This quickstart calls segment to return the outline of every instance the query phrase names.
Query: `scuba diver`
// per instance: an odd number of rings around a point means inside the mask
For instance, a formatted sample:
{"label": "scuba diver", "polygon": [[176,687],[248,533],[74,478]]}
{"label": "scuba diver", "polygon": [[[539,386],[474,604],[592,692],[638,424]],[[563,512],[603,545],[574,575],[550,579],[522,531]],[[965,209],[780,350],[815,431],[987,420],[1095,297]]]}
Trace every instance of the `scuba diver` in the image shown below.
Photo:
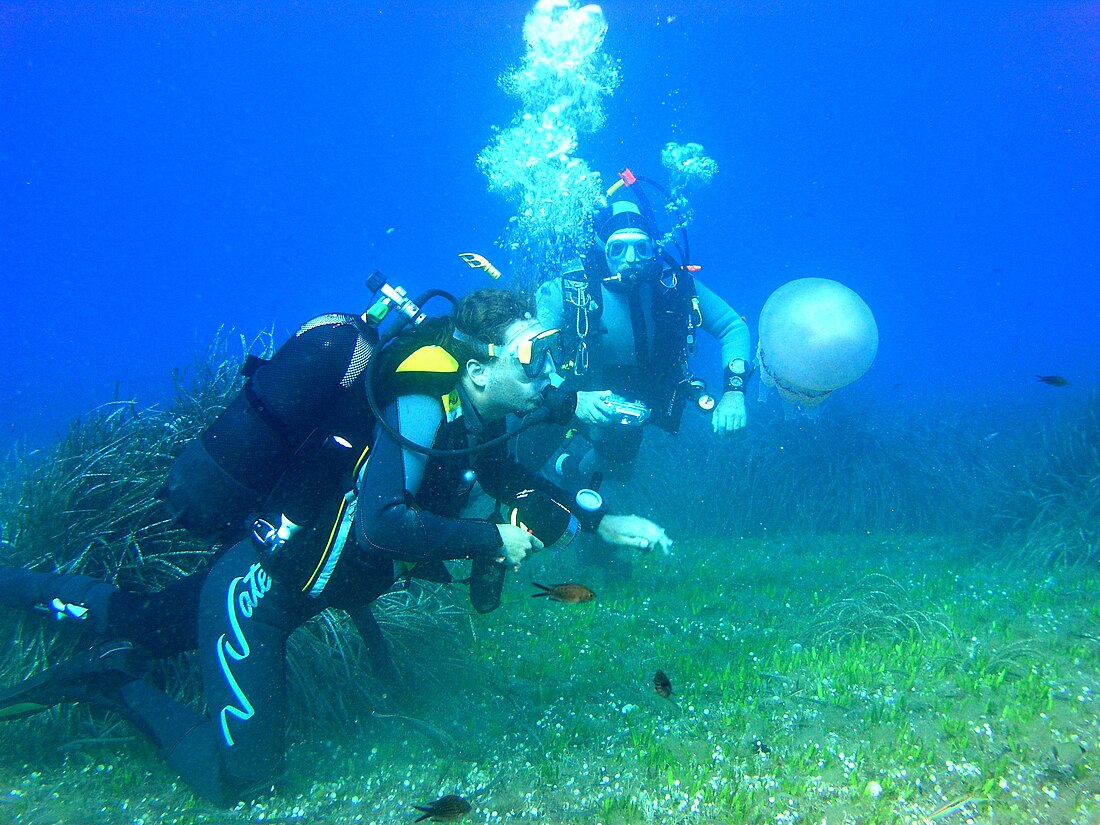
{"label": "scuba diver", "polygon": [[[559,334],[533,319],[521,297],[493,287],[476,291],[458,302],[452,317],[429,318],[399,289],[378,283],[384,297],[363,315],[325,315],[306,324],[267,361],[252,364],[241,396],[175,461],[163,493],[169,511],[188,529],[235,540],[207,568],[156,593],[132,593],[88,576],[0,567],[0,604],[68,620],[98,639],[91,648],[0,693],[0,719],[19,719],[62,702],[89,702],[117,711],[148,735],[193,792],[224,807],[268,790],[281,774],[285,749],[287,690],[286,641],[293,630],[328,607],[347,610],[368,642],[375,670],[394,669],[369,605],[396,583],[398,562],[412,563],[437,582],[445,560],[472,559],[471,598],[481,613],[498,605],[505,571],[578,526],[617,546],[665,550],[671,544],[661,527],[641,517],[609,514],[597,495],[574,497],[523,468],[509,455],[505,418],[513,414],[534,420],[558,401],[548,392]],[[151,659],[198,648],[206,714],[180,703],[143,678]],[[489,520],[462,516],[474,483],[512,508],[512,519]],[[388,339],[380,339],[377,324],[395,306],[411,324]],[[544,532],[540,518],[519,510],[539,501],[543,511],[564,515],[566,524]],[[567,418],[572,408],[567,397],[558,414]]]}
{"label": "scuba diver", "polygon": [[[617,195],[597,218],[594,242],[583,261],[577,260],[558,277],[542,284],[536,292],[537,317],[545,326],[562,329],[565,342],[565,387],[578,392],[575,421],[543,470],[547,476],[570,488],[582,487],[601,477],[629,479],[642,442],[643,425],[651,424],[675,434],[688,399],[711,414],[712,429],[719,435],[730,435],[746,425],[745,392],[751,373],[749,328],[742,317],[694,276],[699,267],[689,265],[686,232],[681,243],[659,245],[654,217],[639,183],[646,180],[625,170],[607,196]],[[705,385],[690,373],[688,362],[695,350],[697,330],[701,328],[719,341],[724,369],[724,389],[717,401],[706,393]],[[594,554],[581,554],[586,561],[598,561],[606,548],[593,548]]]}

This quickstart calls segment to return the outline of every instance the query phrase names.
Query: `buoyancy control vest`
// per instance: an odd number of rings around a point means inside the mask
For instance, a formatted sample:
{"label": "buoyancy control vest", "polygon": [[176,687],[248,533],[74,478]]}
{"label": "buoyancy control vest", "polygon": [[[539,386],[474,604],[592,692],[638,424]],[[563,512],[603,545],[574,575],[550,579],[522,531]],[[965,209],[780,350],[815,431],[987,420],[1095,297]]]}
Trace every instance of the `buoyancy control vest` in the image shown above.
{"label": "buoyancy control vest", "polygon": [[273,575],[292,579],[313,595],[321,591],[336,559],[331,556],[345,537],[354,508],[354,483],[376,435],[376,420],[368,402],[365,384],[370,380],[382,405],[409,391],[446,397],[457,384],[458,364],[443,346],[450,338],[450,319],[429,319],[380,347],[377,330],[354,315],[330,314],[308,321],[269,359],[251,371],[240,394],[202,434],[190,442],[174,462],[161,495],[174,521],[198,535],[223,541],[241,539],[260,516],[277,526],[281,516],[297,526],[288,551],[266,561]]}
{"label": "buoyancy control vest", "polygon": [[[687,268],[666,265],[659,277],[652,280],[647,290],[636,284],[623,289],[635,290],[640,304],[648,295],[648,306],[638,309],[653,321],[653,328],[642,333],[632,312],[632,330],[638,362],[636,367],[623,370],[620,376],[630,384],[624,389],[651,408],[651,423],[674,434],[678,429],[687,397],[684,390],[690,377],[687,361],[694,352],[696,331],[701,324],[694,279]],[[563,273],[562,289],[564,316],[563,333],[567,353],[573,353],[572,368],[574,383],[582,390],[605,389],[601,384],[610,376],[602,373],[600,352],[602,336],[607,332],[602,322],[604,295],[599,273],[606,270],[601,253],[588,255],[583,270]],[[595,368],[594,373],[586,373],[589,360]]]}

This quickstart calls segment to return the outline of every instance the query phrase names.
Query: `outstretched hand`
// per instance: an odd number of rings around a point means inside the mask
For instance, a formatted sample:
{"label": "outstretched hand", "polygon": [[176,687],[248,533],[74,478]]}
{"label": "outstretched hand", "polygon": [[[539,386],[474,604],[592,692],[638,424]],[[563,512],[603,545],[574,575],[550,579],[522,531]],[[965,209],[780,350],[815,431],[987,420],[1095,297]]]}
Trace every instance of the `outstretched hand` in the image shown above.
{"label": "outstretched hand", "polygon": [[600,522],[597,533],[604,541],[617,546],[631,547],[644,551],[659,550],[665,552],[671,551],[673,542],[659,525],[647,519],[633,515],[609,515],[604,516]]}
{"label": "outstretched hand", "polygon": [[724,393],[712,414],[712,428],[715,433],[721,435],[730,435],[746,426],[747,418],[744,392],[731,391]]}

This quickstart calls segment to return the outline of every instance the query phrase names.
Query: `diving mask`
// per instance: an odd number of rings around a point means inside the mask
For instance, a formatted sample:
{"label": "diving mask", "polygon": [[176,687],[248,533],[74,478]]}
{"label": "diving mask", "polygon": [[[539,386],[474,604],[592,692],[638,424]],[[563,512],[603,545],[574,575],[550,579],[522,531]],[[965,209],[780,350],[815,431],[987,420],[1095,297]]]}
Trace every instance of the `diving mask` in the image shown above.
{"label": "diving mask", "polygon": [[488,345],[488,354],[493,357],[512,356],[519,362],[528,378],[533,379],[556,372],[558,364],[561,360],[561,330],[555,329],[541,330],[528,337],[522,337],[507,345]]}
{"label": "diving mask", "polygon": [[612,236],[607,243],[605,248],[606,256],[609,262],[617,265],[652,260],[655,256],[655,246],[653,240],[646,234],[639,232],[620,232]]}
{"label": "diving mask", "polygon": [[652,238],[645,232],[634,228],[627,228],[613,233],[607,241],[604,248],[606,262],[611,275],[602,279],[604,284],[615,291],[655,277],[659,272],[657,265],[657,247]]}
{"label": "diving mask", "polygon": [[471,345],[486,356],[496,358],[507,356],[514,357],[522,367],[526,376],[531,379],[555,373],[561,360],[561,334],[559,328],[540,330],[536,333],[520,337],[506,345],[481,343],[459,330],[453,332],[453,338]]}
{"label": "diving mask", "polygon": [[507,347],[506,353],[513,356],[519,362],[528,378],[533,378],[554,373],[560,360],[561,338],[560,330],[556,329],[543,330],[528,338],[515,341]]}

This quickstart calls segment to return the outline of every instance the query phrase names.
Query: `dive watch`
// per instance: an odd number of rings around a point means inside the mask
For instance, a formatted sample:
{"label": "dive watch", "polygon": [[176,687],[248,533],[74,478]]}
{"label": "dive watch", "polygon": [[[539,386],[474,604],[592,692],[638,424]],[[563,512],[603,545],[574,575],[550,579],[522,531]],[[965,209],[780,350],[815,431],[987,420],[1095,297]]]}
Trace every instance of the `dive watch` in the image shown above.
{"label": "dive watch", "polygon": [[724,390],[727,392],[745,392],[747,383],[751,377],[753,371],[746,359],[742,358],[733,358],[726,366],[724,371],[725,379]]}

